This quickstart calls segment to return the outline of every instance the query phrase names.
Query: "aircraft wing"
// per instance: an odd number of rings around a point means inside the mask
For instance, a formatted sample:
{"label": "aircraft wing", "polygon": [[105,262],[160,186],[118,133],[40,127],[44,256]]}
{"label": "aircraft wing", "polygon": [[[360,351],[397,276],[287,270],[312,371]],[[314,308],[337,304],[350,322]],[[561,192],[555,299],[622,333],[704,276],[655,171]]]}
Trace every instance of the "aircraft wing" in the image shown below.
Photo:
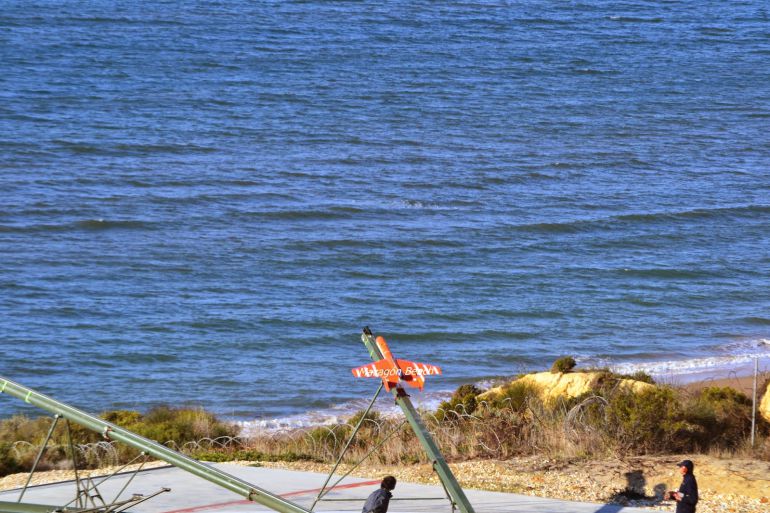
{"label": "aircraft wing", "polygon": [[375,362],[365,365],[352,369],[352,372],[355,377],[368,377],[379,378],[377,367]]}
{"label": "aircraft wing", "polygon": [[409,376],[441,375],[442,373],[441,369],[437,366],[430,364],[409,361],[397,359],[399,368],[402,370],[402,375]]}
{"label": "aircraft wing", "polygon": [[399,374],[397,369],[393,362],[385,359],[382,359],[375,362],[361,366],[351,370],[356,377],[375,377],[384,379],[388,379],[392,381],[397,381]]}

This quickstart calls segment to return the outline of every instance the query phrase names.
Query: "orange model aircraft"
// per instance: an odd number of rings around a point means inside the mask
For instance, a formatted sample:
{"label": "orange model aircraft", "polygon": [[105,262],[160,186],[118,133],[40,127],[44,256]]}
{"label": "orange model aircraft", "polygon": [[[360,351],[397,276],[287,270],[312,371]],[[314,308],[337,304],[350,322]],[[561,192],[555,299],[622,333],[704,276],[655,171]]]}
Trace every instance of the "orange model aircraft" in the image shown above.
{"label": "orange model aircraft", "polygon": [[361,378],[381,378],[387,392],[398,385],[399,381],[403,381],[408,385],[422,390],[424,386],[424,375],[440,375],[442,372],[440,368],[434,365],[413,362],[394,358],[384,338],[379,335],[376,339],[376,343],[384,358],[373,363],[352,369],[353,376]]}

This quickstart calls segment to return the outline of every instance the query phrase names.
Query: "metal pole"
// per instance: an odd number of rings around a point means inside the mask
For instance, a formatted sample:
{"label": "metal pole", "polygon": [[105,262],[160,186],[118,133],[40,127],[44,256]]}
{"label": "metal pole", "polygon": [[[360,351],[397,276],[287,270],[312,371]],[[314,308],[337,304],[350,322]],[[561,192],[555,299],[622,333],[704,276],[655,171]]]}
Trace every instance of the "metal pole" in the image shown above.
{"label": "metal pole", "polygon": [[[145,458],[140,465],[127,481],[121,489],[116,495],[114,499],[113,498],[113,503],[118,501],[119,498],[128,487],[136,476],[142,469],[147,460],[147,455],[143,453],[139,454]],[[99,482],[98,485],[101,485],[107,478]],[[113,475],[114,475],[118,472],[116,471]],[[132,461],[136,460],[136,458],[133,460]]]}
{"label": "metal pole", "polygon": [[323,495],[324,496],[340,483],[357,468],[372,454],[389,440],[392,436],[398,432],[405,422],[406,421],[402,421],[397,427],[388,434],[370,450],[366,454],[363,458],[352,467],[331,486]]}
{"label": "metal pole", "polygon": [[342,461],[353,440],[363,424],[382,390],[384,385],[382,382],[380,386],[367,407],[362,414],[346,444],[321,488],[316,498],[310,507],[310,511],[313,511],[315,506],[319,500],[325,493],[326,487]]}
{"label": "metal pole", "polygon": [[754,448],[755,442],[756,413],[757,409],[756,405],[757,401],[757,391],[758,369],[758,358],[755,358],[755,362],[753,384],[752,416],[751,433],[751,447]]}
{"label": "metal pole", "polygon": [[[86,508],[89,496],[87,483],[85,489],[81,489],[81,481],[79,477],[77,459],[70,429],[69,420],[65,419],[66,432],[70,449],[72,459],[72,463],[75,476],[76,488],[76,494],[75,499],[77,507],[82,508]],[[92,504],[95,508],[95,504],[92,500]],[[81,500],[81,494],[83,497]]]}
{"label": "metal pole", "polygon": [[[430,459],[442,483],[448,491],[451,498],[458,506],[462,513],[475,513],[473,508],[456,479],[426,427],[423,423],[420,416],[414,407],[409,398],[401,387],[395,387],[390,391],[409,422],[421,445]],[[376,344],[375,338],[369,330],[365,328],[361,338],[374,361],[381,360],[383,356]]]}
{"label": "metal pole", "polygon": [[261,504],[271,509],[284,513],[309,513],[309,511],[294,503],[216,468],[205,465],[198,461],[102,419],[98,418],[0,376],[0,391],[23,400],[28,403],[55,414],[59,415],[88,429],[102,434],[107,440],[116,440],[130,446],[231,491],[247,499]]}
{"label": "metal pole", "polygon": [[54,415],[53,420],[44,442],[39,451],[33,464],[26,482],[18,498],[17,502],[20,503],[29,485],[38,465],[40,460],[44,453],[60,417],[59,415]]}

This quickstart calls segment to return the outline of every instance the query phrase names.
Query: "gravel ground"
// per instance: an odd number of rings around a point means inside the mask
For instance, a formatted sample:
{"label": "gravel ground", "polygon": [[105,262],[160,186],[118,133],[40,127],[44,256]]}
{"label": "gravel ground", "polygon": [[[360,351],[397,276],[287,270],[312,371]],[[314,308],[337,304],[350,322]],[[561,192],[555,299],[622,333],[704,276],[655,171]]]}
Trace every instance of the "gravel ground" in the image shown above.
{"label": "gravel ground", "polygon": [[[504,461],[485,460],[464,462],[450,465],[463,487],[546,497],[582,502],[612,503],[645,508],[657,511],[675,511],[674,502],[658,500],[664,490],[677,488],[682,479],[675,464],[686,457],[696,461],[696,475],[699,479],[701,500],[698,506],[698,513],[737,513],[770,512],[770,463],[753,460],[722,460],[704,456],[679,456],[634,458],[628,460],[574,461],[556,461],[533,457]],[[352,474],[361,477],[377,477],[391,474],[407,482],[438,484],[438,478],[429,465],[388,466],[368,465],[357,468]],[[282,463],[260,463],[264,466],[324,472],[331,470],[328,465],[302,462]],[[337,474],[345,473],[348,467],[342,467]],[[636,494],[624,494],[629,488]]]}
{"label": "gravel ground", "polygon": [[[725,460],[699,455],[632,458],[627,460],[575,461],[561,461],[530,457],[504,461],[481,460],[450,464],[463,487],[555,498],[583,502],[614,503],[662,511],[674,511],[673,502],[656,499],[664,489],[675,488],[680,480],[674,463],[686,457],[696,462],[696,475],[699,481],[701,497],[697,513],[737,513],[770,512],[770,463],[756,460]],[[394,466],[382,465],[364,465],[355,470],[352,475],[371,478],[391,474],[406,482],[438,484],[438,480],[428,464]],[[330,465],[302,462],[233,462],[239,464],[329,473]],[[74,475],[70,469],[35,473],[32,484],[42,484],[72,479]],[[23,486],[28,474],[14,474],[0,479],[0,491]],[[102,475],[112,473],[116,467],[90,471],[81,471],[81,475]],[[153,462],[144,466],[148,468],[166,465],[162,462]],[[349,467],[341,466],[336,475],[346,472]]]}

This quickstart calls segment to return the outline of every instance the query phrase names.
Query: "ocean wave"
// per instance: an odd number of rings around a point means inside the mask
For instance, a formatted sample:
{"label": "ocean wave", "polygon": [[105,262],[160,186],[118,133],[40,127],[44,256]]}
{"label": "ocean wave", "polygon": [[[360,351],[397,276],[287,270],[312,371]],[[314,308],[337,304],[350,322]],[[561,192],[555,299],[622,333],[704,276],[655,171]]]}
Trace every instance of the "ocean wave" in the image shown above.
{"label": "ocean wave", "polygon": [[661,17],[639,17],[616,15],[611,15],[606,18],[612,21],[631,23],[661,23],[665,21],[665,19]]}
{"label": "ocean wave", "polygon": [[363,214],[367,211],[361,208],[348,206],[336,206],[332,207],[310,208],[298,208],[269,211],[233,212],[232,217],[244,219],[255,218],[259,218],[267,220],[284,221],[327,220],[338,220],[352,218]]}
{"label": "ocean wave", "polygon": [[610,227],[619,222],[644,225],[681,220],[710,220],[723,218],[770,214],[770,205],[758,204],[692,209],[678,211],[674,210],[625,214],[592,218],[583,218],[564,221],[542,222],[513,225],[512,228],[521,231],[553,234],[568,233],[576,233],[592,231],[601,226]]}
{"label": "ocean wave", "polygon": [[643,278],[690,279],[713,276],[718,273],[711,271],[703,271],[688,269],[647,268],[625,268],[618,271],[623,274]]}
{"label": "ocean wave", "polygon": [[184,23],[176,20],[154,18],[150,20],[143,17],[114,17],[92,16],[71,16],[66,18],[68,21],[93,24],[105,24],[110,25],[117,24],[128,25],[126,24],[137,25],[149,25],[178,26],[184,26]]}
{"label": "ocean wave", "polygon": [[477,340],[528,340],[538,338],[539,332],[517,331],[498,329],[482,329],[480,330],[470,330],[409,332],[402,333],[394,332],[390,334],[393,339],[403,343],[416,342],[465,342],[470,339]]}
{"label": "ocean wave", "polygon": [[212,153],[220,150],[214,148],[201,146],[189,143],[179,144],[139,144],[123,143],[99,145],[81,141],[55,140],[53,142],[61,147],[73,153],[82,155],[113,156],[138,155],[144,157],[150,154],[171,154],[182,155],[208,153]]}
{"label": "ocean wave", "polygon": [[728,354],[689,358],[683,358],[675,355],[664,360],[641,362],[632,362],[609,364],[608,366],[614,371],[626,374],[631,374],[637,371],[643,371],[658,379],[668,380],[674,379],[686,382],[701,379],[706,375],[713,377],[725,377],[737,373],[741,374],[749,373],[753,368],[754,362],[758,361],[761,366],[770,366],[770,339],[760,339],[730,347],[734,354]]}
{"label": "ocean wave", "polygon": [[455,209],[452,207],[434,202],[412,199],[404,199],[389,203],[394,207],[398,209],[408,209],[431,210],[438,210]]}
{"label": "ocean wave", "polygon": [[748,323],[751,324],[766,326],[770,325],[770,318],[753,316],[751,317],[747,317],[743,319]]}
{"label": "ocean wave", "polygon": [[[350,401],[324,409],[314,410],[299,414],[279,417],[248,420],[239,420],[234,422],[241,428],[240,436],[247,437],[265,433],[270,433],[322,426],[332,426],[342,424],[358,412],[364,410],[371,398],[362,399]],[[451,391],[415,392],[410,392],[411,399],[417,410],[435,412],[441,403],[451,397]],[[403,415],[399,407],[394,404],[389,395],[383,394],[377,402],[373,409],[383,416],[392,418]]]}
{"label": "ocean wave", "polygon": [[136,220],[117,220],[95,219],[90,219],[58,224],[9,225],[0,225],[0,232],[13,233],[63,232],[84,230],[95,231],[120,230],[145,230],[155,228],[154,223]]}
{"label": "ocean wave", "polygon": [[657,221],[662,220],[666,221],[678,219],[711,219],[737,215],[742,216],[748,214],[766,214],[770,213],[770,205],[756,204],[751,204],[747,205],[738,205],[708,208],[701,208],[676,211],[668,211],[623,215],[617,216],[617,219],[623,221]]}
{"label": "ocean wave", "polygon": [[93,219],[91,220],[86,220],[73,223],[74,227],[90,230],[100,231],[105,230],[121,229],[122,230],[146,229],[152,226],[152,224],[144,221],[130,220],[117,220]]}
{"label": "ocean wave", "polygon": [[549,234],[564,234],[577,233],[585,229],[585,228],[594,221],[579,220],[579,221],[558,222],[542,223],[536,223],[516,226],[516,228],[521,231],[535,232]]}
{"label": "ocean wave", "polygon": [[577,68],[573,70],[576,74],[589,75],[615,75],[620,74],[620,71],[612,69],[607,69],[585,68]]}

